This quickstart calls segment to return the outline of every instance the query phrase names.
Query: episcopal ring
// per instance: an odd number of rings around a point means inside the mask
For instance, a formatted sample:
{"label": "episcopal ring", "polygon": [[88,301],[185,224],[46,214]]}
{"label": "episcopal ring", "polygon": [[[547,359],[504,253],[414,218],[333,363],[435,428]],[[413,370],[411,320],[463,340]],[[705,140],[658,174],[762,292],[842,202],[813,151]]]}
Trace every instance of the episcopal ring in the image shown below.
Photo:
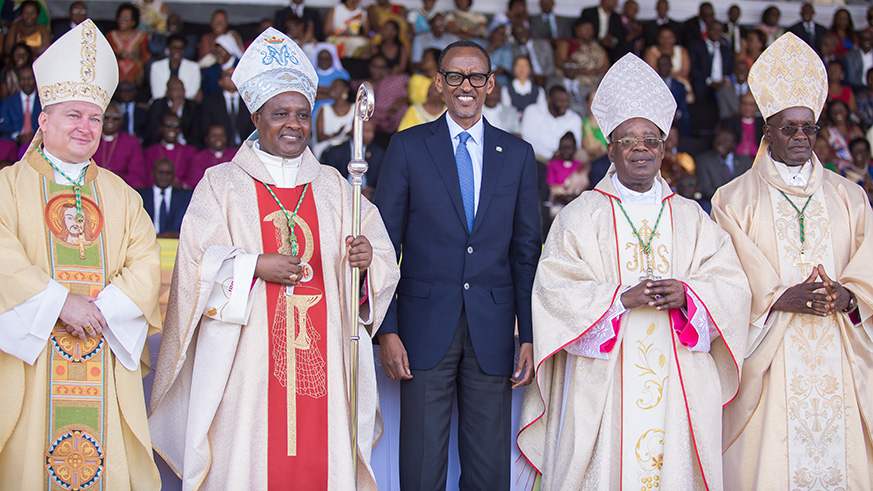
{"label": "episcopal ring", "polygon": [[662,297],[658,294],[657,293],[654,297],[655,300],[658,300]]}
{"label": "episcopal ring", "polygon": [[96,332],[92,325],[90,325],[85,328],[85,331],[87,331],[87,333],[93,337],[96,336]]}
{"label": "episcopal ring", "polygon": [[298,280],[298,276],[296,273],[292,273],[289,277],[290,281],[295,282]]}
{"label": "episcopal ring", "polygon": [[813,308],[812,304],[812,300],[810,300],[806,302],[807,307],[811,309]]}

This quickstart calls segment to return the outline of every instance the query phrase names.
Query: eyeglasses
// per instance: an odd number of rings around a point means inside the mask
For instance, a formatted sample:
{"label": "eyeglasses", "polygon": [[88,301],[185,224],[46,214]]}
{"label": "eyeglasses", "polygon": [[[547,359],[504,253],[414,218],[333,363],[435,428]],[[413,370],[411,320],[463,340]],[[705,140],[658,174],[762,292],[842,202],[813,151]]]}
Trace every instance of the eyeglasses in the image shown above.
{"label": "eyeglasses", "polygon": [[72,9],[70,12],[70,13],[84,15],[88,13],[87,9]]}
{"label": "eyeglasses", "polygon": [[104,120],[110,119],[119,120],[123,119],[123,116],[119,115],[104,114]]}
{"label": "eyeglasses", "polygon": [[480,88],[485,86],[491,73],[475,73],[465,74],[458,72],[450,71],[452,72],[446,72],[440,71],[449,86],[456,87],[462,85],[465,80],[469,80],[471,86],[475,88]]}
{"label": "eyeglasses", "polygon": [[790,137],[794,136],[799,130],[802,130],[804,134],[811,137],[817,135],[822,128],[818,125],[805,125],[801,126],[793,125],[786,125],[778,127],[778,128],[781,133],[785,136]]}
{"label": "eyeglasses", "polygon": [[637,147],[641,143],[649,149],[656,149],[660,144],[664,142],[662,139],[653,137],[641,138],[643,139],[631,138],[624,138],[617,140],[611,142],[616,145],[617,145],[624,150],[629,150]]}
{"label": "eyeglasses", "polygon": [[174,122],[166,122],[168,123],[163,123],[162,126],[170,128],[178,128],[180,127],[180,123]]}

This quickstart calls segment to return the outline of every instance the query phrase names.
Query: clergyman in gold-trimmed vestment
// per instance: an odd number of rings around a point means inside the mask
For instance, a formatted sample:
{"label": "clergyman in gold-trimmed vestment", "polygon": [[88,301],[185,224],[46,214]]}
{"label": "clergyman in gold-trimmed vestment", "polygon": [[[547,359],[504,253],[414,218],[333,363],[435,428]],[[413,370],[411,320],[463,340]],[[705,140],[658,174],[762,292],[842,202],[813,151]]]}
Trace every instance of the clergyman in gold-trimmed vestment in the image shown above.
{"label": "clergyman in gold-trimmed vestment", "polygon": [[86,20],[53,43],[33,65],[43,110],[39,117],[39,130],[21,161],[0,171],[0,344],[0,386],[4,396],[0,408],[0,489],[87,490],[159,490],[160,476],[154,463],[143,395],[142,376],[148,365],[147,335],[159,329],[160,252],[153,227],[138,194],[113,173],[97,166],[91,159],[100,141],[104,111],[119,79],[114,52],[91,20]]}
{"label": "clergyman in gold-trimmed vestment", "polygon": [[585,192],[561,211],[552,226],[538,269],[533,291],[534,347],[537,366],[536,383],[525,391],[518,440],[520,450],[541,476],[543,490],[577,489],[607,491],[619,489],[722,490],[721,428],[722,408],[737,392],[750,298],[749,287],[729,237],[696,204],[673,193],[659,173],[666,138],[677,106],[665,84],[646,63],[629,53],[607,72],[592,104],[592,112],[609,140],[610,170],[593,191]]}
{"label": "clergyman in gold-trimmed vestment", "polygon": [[715,193],[712,216],[731,236],[753,292],[749,334],[739,396],[725,409],[724,432],[725,487],[736,490],[788,489],[801,491],[873,489],[873,451],[870,425],[873,414],[873,394],[868,380],[873,372],[873,215],[862,187],[826,169],[812,150],[820,128],[816,124],[827,96],[827,73],[817,54],[801,40],[789,32],[772,44],[753,65],[749,77],[750,88],[766,121],[764,136],[752,169]]}

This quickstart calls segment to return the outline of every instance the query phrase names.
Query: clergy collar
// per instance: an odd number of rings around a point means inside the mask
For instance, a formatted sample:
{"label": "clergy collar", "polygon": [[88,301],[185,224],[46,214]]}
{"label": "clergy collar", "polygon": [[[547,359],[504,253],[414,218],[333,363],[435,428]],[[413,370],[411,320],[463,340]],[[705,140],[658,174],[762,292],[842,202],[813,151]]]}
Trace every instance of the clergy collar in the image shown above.
{"label": "clergy collar", "polygon": [[102,137],[104,141],[110,142],[116,139],[118,135],[118,133],[111,135],[103,134]]}
{"label": "clergy collar", "polygon": [[795,187],[805,187],[809,182],[813,169],[813,165],[811,161],[806,162],[800,166],[789,166],[772,158],[772,153],[770,157],[774,164],[777,171],[782,179],[787,185]]}
{"label": "clergy collar", "polygon": [[[90,163],[90,160],[82,163],[69,163],[62,160],[50,152],[47,148],[43,147],[42,151],[46,158],[52,162],[59,169],[70,178],[76,181],[81,174],[83,168]],[[55,182],[63,185],[70,185],[70,183],[62,176],[56,173],[55,174]]]}
{"label": "clergy collar", "polygon": [[451,139],[454,140],[461,132],[466,131],[471,137],[474,142],[483,147],[484,126],[483,119],[481,116],[473,126],[466,130],[465,130],[447,113],[446,118]]}
{"label": "clergy collar", "polygon": [[168,150],[172,151],[175,147],[176,144],[174,143],[167,143],[162,140],[160,143],[162,147],[163,147]]}
{"label": "clergy collar", "polygon": [[620,182],[617,173],[612,173],[611,180],[616,192],[622,203],[627,204],[658,204],[661,200],[661,193],[662,189],[659,179],[655,178],[650,189],[641,193],[630,189]]}
{"label": "clergy collar", "polygon": [[260,148],[259,141],[255,141],[252,147],[260,160],[267,165],[272,165],[280,167],[299,167],[302,159],[302,154],[295,158],[286,158],[273,155],[264,151]]}

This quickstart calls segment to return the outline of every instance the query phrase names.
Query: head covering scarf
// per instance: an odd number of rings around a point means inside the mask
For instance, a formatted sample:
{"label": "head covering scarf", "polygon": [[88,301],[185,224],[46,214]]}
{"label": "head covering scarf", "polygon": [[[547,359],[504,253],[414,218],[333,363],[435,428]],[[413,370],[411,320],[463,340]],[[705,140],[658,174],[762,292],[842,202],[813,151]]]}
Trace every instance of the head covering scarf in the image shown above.
{"label": "head covering scarf", "polygon": [[604,76],[598,87],[591,105],[591,111],[604,135],[609,138],[614,130],[625,121],[635,118],[644,118],[655,124],[665,136],[669,133],[677,106],[675,99],[661,77],[644,61],[635,55],[629,53],[616,62]]}
{"label": "head covering scarf", "polygon": [[[311,57],[310,60],[316,72],[319,77],[327,77],[339,71],[344,71],[341,61],[338,55],[337,48],[333,43],[321,42],[316,44]],[[318,65],[318,55],[323,51],[327,51],[330,55],[332,59],[332,66],[326,70],[320,69]]]}
{"label": "head covering scarf", "polygon": [[226,51],[238,60],[241,58],[242,54],[241,50],[234,37],[230,34],[226,34],[218,35],[215,39],[215,44],[222,46]]}
{"label": "head covering scarf", "polygon": [[828,87],[826,70],[822,61],[815,51],[805,42],[790,32],[781,36],[765,50],[751,67],[748,78],[749,87],[765,120],[785,109],[792,107],[806,107],[813,111],[817,121],[828,96]]}
{"label": "head covering scarf", "polygon": [[242,56],[232,76],[232,80],[237,87],[242,98],[250,112],[255,112],[268,100],[282,92],[297,92],[303,94],[310,101],[310,106],[314,107],[317,85],[317,77],[314,67],[302,50],[290,37],[271,27],[257,36]]}
{"label": "head covering scarf", "polygon": [[69,101],[81,101],[94,103],[105,110],[118,84],[119,75],[117,62],[113,49],[91,19],[87,19],[53,42],[32,65],[42,107]]}

